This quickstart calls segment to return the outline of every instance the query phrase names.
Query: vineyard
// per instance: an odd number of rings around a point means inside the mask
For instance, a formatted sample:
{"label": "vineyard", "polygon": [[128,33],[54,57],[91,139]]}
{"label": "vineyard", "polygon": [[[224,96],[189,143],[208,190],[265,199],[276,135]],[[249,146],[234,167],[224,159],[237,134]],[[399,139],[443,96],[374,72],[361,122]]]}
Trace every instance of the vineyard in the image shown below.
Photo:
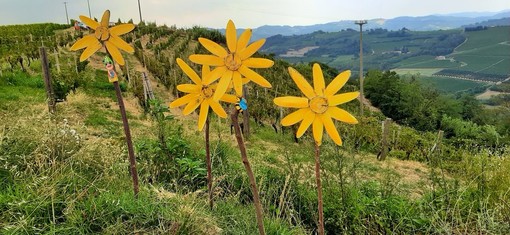
{"label": "vineyard", "polygon": [[[183,117],[181,109],[168,109],[168,103],[184,95],[176,85],[191,82],[175,62],[180,57],[199,73],[201,68],[188,60],[191,54],[206,54],[206,49],[197,41],[201,36],[225,46],[226,38],[220,32],[197,27],[184,29],[141,22],[134,31],[122,36],[136,51],[131,55],[123,53],[127,63],[119,68],[120,87],[124,95],[132,132],[140,178],[140,193],[137,199],[133,197],[123,134],[112,85],[108,80],[102,61],[105,53],[101,52],[83,63],[78,61],[79,54],[70,50],[70,45],[90,32],[71,29],[64,25],[42,24],[15,26],[0,26],[0,206],[0,232],[8,234],[56,233],[61,234],[116,233],[165,234],[256,234],[257,230],[249,185],[228,121],[213,117],[210,122],[215,206],[211,210],[207,203],[207,187],[202,132],[196,131],[197,115]],[[509,158],[510,125],[508,108],[485,110],[469,96],[455,97],[442,95],[415,82],[412,77],[399,77],[396,73],[371,70],[367,75],[367,103],[362,117],[357,100],[342,106],[360,120],[358,125],[337,125],[345,145],[338,147],[327,137],[322,147],[325,228],[327,234],[464,234],[468,233],[495,234],[510,231]],[[270,90],[248,83],[246,94],[250,119],[244,126],[251,126],[247,142],[248,152],[259,187],[265,216],[264,223],[268,234],[312,234],[317,232],[317,201],[311,132],[299,140],[295,138],[295,127],[281,127],[280,120],[292,111],[277,107],[272,99],[282,96],[299,96],[300,92],[288,74],[288,67],[293,67],[309,81],[313,74],[310,62],[293,64],[269,54],[260,53],[255,56],[275,61],[271,69],[256,70],[273,85]],[[58,103],[54,115],[48,112],[39,51],[43,45],[49,53],[51,76]],[[326,85],[339,74],[338,70],[321,63]],[[358,81],[352,76],[341,92],[359,91]],[[143,80],[144,72],[151,84],[155,99],[148,98]],[[386,50],[391,47],[377,45],[373,50]],[[386,123],[387,133],[382,132],[382,123]],[[338,63],[351,62],[344,58]]]}

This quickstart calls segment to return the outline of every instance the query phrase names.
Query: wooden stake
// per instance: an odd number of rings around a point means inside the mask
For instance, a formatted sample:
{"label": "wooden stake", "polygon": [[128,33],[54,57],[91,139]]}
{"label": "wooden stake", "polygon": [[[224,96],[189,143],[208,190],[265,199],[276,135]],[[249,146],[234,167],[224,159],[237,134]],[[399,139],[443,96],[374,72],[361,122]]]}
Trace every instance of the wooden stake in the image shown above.
{"label": "wooden stake", "polygon": [[136,158],[135,158],[131,135],[127,117],[123,100],[120,88],[120,87],[117,80],[113,84],[115,88],[116,94],[121,115],[123,123],[124,131],[126,137],[126,141],[128,148],[128,152],[130,164],[130,172],[133,179],[133,186],[134,194],[135,198],[137,198],[139,190],[139,186],[138,177],[136,166]]}
{"label": "wooden stake", "polygon": [[54,92],[52,87],[50,73],[48,59],[46,49],[45,47],[40,47],[41,64],[42,66],[43,75],[45,83],[45,86],[47,94],[48,104],[48,108],[50,113],[55,113],[56,109],[56,105]]}
{"label": "wooden stake", "polygon": [[391,118],[386,118],[384,122],[382,124],[382,136],[381,149],[380,153],[377,160],[384,161],[388,152],[388,141],[389,129],[391,122]]}
{"label": "wooden stake", "polygon": [[323,235],[325,234],[324,227],[323,208],[322,189],[321,183],[320,168],[320,151],[319,146],[317,142],[315,142],[315,174],[317,187],[318,199],[318,210],[319,218],[318,225],[319,235]]}
{"label": "wooden stake", "polygon": [[61,71],[60,67],[59,58],[57,50],[55,50],[55,55],[56,65],[58,73],[62,72]]}
{"label": "wooden stake", "polygon": [[265,235],[263,220],[263,212],[259,197],[258,190],[256,185],[256,181],[252,171],[250,163],[247,157],[246,149],[242,134],[240,128],[238,121],[238,111],[234,108],[232,108],[231,115],[232,125],[234,126],[236,138],[241,155],[243,163],[249,179],[250,183],[251,190],[253,195],[254,204],[256,212],[257,222],[259,234]]}
{"label": "wooden stake", "polygon": [[213,208],[213,200],[212,181],[212,169],[210,151],[209,130],[210,132],[209,117],[207,117],[205,125],[205,135],[206,155],[207,172],[208,188],[209,200],[209,204],[211,211]]}

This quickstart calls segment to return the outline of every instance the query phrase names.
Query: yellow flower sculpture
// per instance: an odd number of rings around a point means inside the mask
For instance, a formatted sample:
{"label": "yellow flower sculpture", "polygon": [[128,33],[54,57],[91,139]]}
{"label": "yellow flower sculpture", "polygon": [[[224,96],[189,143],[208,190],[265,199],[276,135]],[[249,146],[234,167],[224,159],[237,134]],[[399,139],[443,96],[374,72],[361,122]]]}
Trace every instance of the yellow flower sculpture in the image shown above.
{"label": "yellow flower sculpture", "polygon": [[83,37],[74,44],[71,48],[73,51],[86,48],[80,56],[80,61],[84,61],[104,46],[116,62],[121,65],[125,64],[124,60],[118,48],[130,53],[134,53],[134,49],[127,43],[118,36],[120,36],[131,31],[136,27],[132,24],[122,24],[109,28],[110,11],[106,10],[103,15],[100,23],[85,16],[81,15],[80,18],[85,24],[95,31],[95,32]]}
{"label": "yellow flower sculpture", "polygon": [[216,79],[221,78],[213,98],[218,101],[227,90],[232,81],[235,92],[238,96],[242,95],[243,76],[259,85],[263,87],[270,88],[271,84],[263,77],[250,68],[269,68],[275,63],[271,60],[262,58],[249,58],[264,45],[266,39],[261,39],[249,45],[248,44],[252,34],[251,29],[247,29],[242,33],[238,40],[235,25],[230,19],[226,29],[226,39],[228,51],[218,44],[206,38],[199,38],[199,42],[209,51],[214,55],[204,55],[200,54],[192,55],[188,58],[193,62],[201,65],[217,66],[210,74],[213,83]]}
{"label": "yellow flower sculpture", "polygon": [[350,75],[350,71],[345,71],[341,73],[326,87],[321,67],[317,64],[313,64],[313,81],[314,87],[312,87],[300,73],[289,66],[289,72],[292,78],[298,87],[306,97],[296,97],[292,96],[278,97],[274,99],[274,103],[279,106],[291,108],[298,108],[300,109],[288,115],[281,120],[282,126],[289,126],[297,123],[301,121],[301,123],[296,134],[298,138],[303,135],[310,125],[313,125],[313,135],[315,140],[319,146],[321,145],[324,127],[332,140],[338,145],[342,145],[342,141],[338,132],[331,118],[347,123],[352,124],[358,123],[356,118],[346,111],[337,107],[339,105],[351,101],[359,96],[359,92],[351,92],[340,94],[336,94],[344,85],[347,81]]}
{"label": "yellow flower sculpture", "polygon": [[[205,124],[209,111],[209,107],[219,116],[223,118],[227,118],[227,114],[219,102],[214,100],[213,97],[217,84],[212,84],[207,79],[209,76],[210,71],[209,66],[206,65],[202,67],[202,80],[194,70],[181,59],[178,57],[177,62],[179,66],[184,72],[195,84],[181,84],[177,86],[177,89],[188,94],[171,102],[169,106],[173,108],[186,105],[183,111],[184,116],[190,114],[200,106],[198,129],[202,130]],[[225,94],[219,99],[222,101],[231,103],[235,103],[238,99],[233,95]]]}

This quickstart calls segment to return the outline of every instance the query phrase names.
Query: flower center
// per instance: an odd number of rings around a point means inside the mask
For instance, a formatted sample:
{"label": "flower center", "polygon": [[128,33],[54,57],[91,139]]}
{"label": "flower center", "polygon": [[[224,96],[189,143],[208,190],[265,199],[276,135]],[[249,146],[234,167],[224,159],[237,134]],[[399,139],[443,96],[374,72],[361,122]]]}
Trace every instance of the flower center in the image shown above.
{"label": "flower center", "polygon": [[211,88],[207,86],[204,86],[202,89],[202,96],[205,98],[211,98],[213,96],[214,92],[215,91]]}
{"label": "flower center", "polygon": [[321,96],[316,96],[309,101],[309,106],[312,111],[318,114],[322,114],[322,113],[326,112],[329,106],[328,102],[326,98]]}
{"label": "flower center", "polygon": [[226,66],[229,70],[233,71],[237,71],[242,64],[242,62],[240,58],[234,53],[227,55],[224,60]]}
{"label": "flower center", "polygon": [[95,35],[96,38],[102,41],[106,41],[109,37],[110,36],[109,33],[108,28],[103,26],[98,26],[100,27],[96,28]]}

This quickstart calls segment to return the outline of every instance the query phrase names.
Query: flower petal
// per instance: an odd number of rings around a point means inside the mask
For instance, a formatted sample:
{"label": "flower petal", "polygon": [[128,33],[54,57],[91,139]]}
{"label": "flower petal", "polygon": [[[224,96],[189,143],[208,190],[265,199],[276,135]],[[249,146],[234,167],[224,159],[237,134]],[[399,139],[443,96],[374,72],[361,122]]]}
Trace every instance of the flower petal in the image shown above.
{"label": "flower petal", "polygon": [[263,58],[249,58],[243,61],[242,60],[242,64],[250,68],[268,68],[274,65],[274,62],[271,60]]}
{"label": "flower petal", "polygon": [[237,97],[234,95],[228,94],[224,94],[220,99],[220,101],[231,103],[236,103],[237,101]]}
{"label": "flower petal", "polygon": [[199,64],[213,66],[220,66],[225,65],[224,60],[218,56],[212,55],[194,54],[195,55],[190,55],[189,58],[192,62]]}
{"label": "flower petal", "polygon": [[227,70],[223,75],[219,82],[215,92],[213,96],[213,100],[218,101],[226,92],[229,84],[232,78],[233,74],[233,72],[229,70]]}
{"label": "flower petal", "polygon": [[122,39],[119,37],[115,35],[110,35],[108,41],[112,43],[117,47],[129,53],[134,53],[134,51],[133,47],[132,47]]}
{"label": "flower petal", "polygon": [[219,103],[212,100],[209,100],[209,104],[212,109],[218,116],[222,118],[226,118],[227,116],[227,114],[223,108]]}
{"label": "flower petal", "polygon": [[103,47],[102,46],[102,45],[98,40],[97,43],[90,45],[83,51],[80,57],[80,61],[83,61],[90,57],[90,56],[96,52]]}
{"label": "flower petal", "polygon": [[198,125],[198,129],[201,131],[203,128],[207,119],[208,114],[209,110],[209,104],[208,100],[204,100],[201,104],[200,107]]}
{"label": "flower petal", "polygon": [[233,73],[233,77],[232,81],[236,95],[240,97],[243,95],[243,85],[241,77],[241,75],[238,71],[234,71]]}
{"label": "flower petal", "polygon": [[313,122],[313,135],[315,140],[319,146],[320,146],[322,142],[323,132],[323,125],[322,120],[320,117],[316,117],[321,115],[317,115]]}
{"label": "flower petal", "polygon": [[336,127],[331,118],[331,115],[327,112],[325,112],[325,113],[321,115],[321,118],[327,133],[329,133],[328,134],[334,142],[336,144],[341,146],[342,145],[342,141],[340,136],[336,128]]}
{"label": "flower petal", "polygon": [[96,37],[92,34],[88,34],[90,35],[85,36],[74,43],[70,49],[71,50],[73,51],[81,49],[99,43],[99,42]]}
{"label": "flower petal", "polygon": [[231,53],[236,52],[237,40],[237,34],[235,26],[232,20],[229,20],[227,24],[226,31],[226,40],[228,48]]}
{"label": "flower petal", "polygon": [[186,106],[183,111],[183,115],[189,115],[191,113],[201,104],[202,100],[200,97],[196,96],[186,105]]}
{"label": "flower petal", "polygon": [[79,17],[81,21],[91,28],[91,29],[96,30],[100,25],[99,23],[92,19],[86,16],[82,15],[79,16]]}
{"label": "flower petal", "polygon": [[303,116],[304,117],[296,133],[296,137],[299,138],[303,135],[308,128],[313,122],[315,118],[316,114],[312,111],[310,109],[306,109],[305,108],[306,112]]}
{"label": "flower petal", "polygon": [[182,59],[178,58],[177,57],[176,61],[178,65],[182,70],[194,83],[198,85],[202,85],[202,82],[200,78],[196,72],[185,62]]}
{"label": "flower petal", "polygon": [[317,95],[321,96],[324,94],[325,84],[323,73],[319,64],[315,63],[313,66],[313,76],[314,90]]}
{"label": "flower petal", "polygon": [[287,96],[283,97],[278,97],[274,99],[274,103],[279,106],[283,107],[294,108],[308,108],[309,106],[309,99],[308,99],[304,97]]}
{"label": "flower petal", "polygon": [[124,65],[125,63],[125,62],[122,55],[118,49],[114,44],[109,41],[105,41],[104,43],[108,52],[112,57],[114,61],[118,63],[120,65]]}
{"label": "flower petal", "polygon": [[200,38],[198,39],[200,43],[200,44],[213,54],[221,58],[223,58],[227,56],[228,54],[228,52],[221,46],[215,42],[206,38]]}
{"label": "flower petal", "polygon": [[210,66],[206,65],[203,65],[202,68],[202,77],[203,81],[205,77],[206,78],[210,73]]}
{"label": "flower petal", "polygon": [[238,69],[239,72],[247,78],[259,85],[263,87],[270,88],[272,87],[270,83],[267,80],[257,73],[244,65],[240,65],[242,66]]}
{"label": "flower petal", "polygon": [[214,82],[218,79],[222,77],[223,75],[227,70],[226,66],[220,66],[222,67],[217,67],[206,76],[203,81],[203,85],[208,85]]}
{"label": "flower petal", "polygon": [[245,29],[243,33],[240,36],[237,43],[237,50],[240,51],[244,50],[248,44],[252,34],[252,30],[248,28],[249,29]]}
{"label": "flower petal", "polygon": [[181,84],[177,86],[177,90],[182,91],[180,92],[191,93],[200,93],[201,89],[201,87],[197,85],[193,84]]}
{"label": "flower petal", "polygon": [[352,115],[346,111],[337,107],[329,107],[327,111],[331,116],[333,118],[339,121],[341,121],[350,124],[357,124],[358,122],[358,120]]}
{"label": "flower petal", "polygon": [[357,92],[352,92],[344,93],[328,97],[328,100],[329,106],[336,106],[350,101],[356,99],[359,95],[360,93],[356,91]]}
{"label": "flower petal", "polygon": [[110,12],[109,10],[106,10],[103,14],[100,24],[104,27],[108,27],[109,26]]}
{"label": "flower petal", "polygon": [[281,125],[284,126],[289,126],[297,123],[303,120],[304,119],[304,115],[307,113],[308,109],[304,108],[302,109],[300,109],[288,115],[281,120]]}
{"label": "flower petal", "polygon": [[298,87],[307,98],[311,99],[315,97],[317,95],[316,94],[311,86],[301,74],[296,70],[291,67],[288,68],[291,77],[294,81]]}
{"label": "flower petal", "polygon": [[175,108],[181,106],[190,102],[198,97],[198,94],[188,94],[184,96],[175,100],[169,104],[170,109],[171,108]]}
{"label": "flower petal", "polygon": [[109,29],[110,36],[111,35],[119,36],[127,33],[132,31],[135,27],[135,25],[133,24],[122,24],[115,26]]}
{"label": "flower petal", "polygon": [[350,76],[351,73],[350,70],[346,70],[348,71],[345,71],[336,76],[332,81],[326,88],[324,92],[324,95],[327,97],[331,96],[337,93],[345,84],[348,80]]}
{"label": "flower petal", "polygon": [[238,52],[238,53],[240,57],[243,61],[250,57],[262,47],[265,42],[265,39],[261,39],[251,44],[243,50]]}

